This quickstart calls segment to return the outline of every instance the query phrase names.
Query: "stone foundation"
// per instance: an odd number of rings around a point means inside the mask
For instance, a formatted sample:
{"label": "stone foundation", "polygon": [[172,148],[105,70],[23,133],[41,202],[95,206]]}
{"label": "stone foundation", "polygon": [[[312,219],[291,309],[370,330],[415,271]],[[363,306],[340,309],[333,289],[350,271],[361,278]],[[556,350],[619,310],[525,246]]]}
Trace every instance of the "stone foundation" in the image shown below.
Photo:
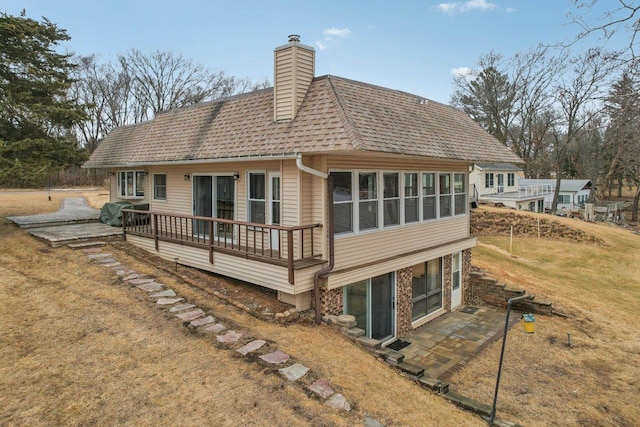
{"label": "stone foundation", "polygon": [[[337,316],[343,314],[343,292],[342,288],[328,289],[324,286],[320,286],[320,311],[323,316],[329,315],[333,315]],[[311,300],[315,303],[315,298]]]}
{"label": "stone foundation", "polygon": [[467,249],[462,252],[462,298],[463,304],[468,304],[471,300],[471,283],[470,285],[472,266],[472,253],[471,249]]}
{"label": "stone foundation", "polygon": [[452,255],[447,255],[442,257],[442,266],[443,272],[442,282],[443,286],[442,301],[442,306],[445,310],[450,311],[451,309],[451,293],[452,271]]}

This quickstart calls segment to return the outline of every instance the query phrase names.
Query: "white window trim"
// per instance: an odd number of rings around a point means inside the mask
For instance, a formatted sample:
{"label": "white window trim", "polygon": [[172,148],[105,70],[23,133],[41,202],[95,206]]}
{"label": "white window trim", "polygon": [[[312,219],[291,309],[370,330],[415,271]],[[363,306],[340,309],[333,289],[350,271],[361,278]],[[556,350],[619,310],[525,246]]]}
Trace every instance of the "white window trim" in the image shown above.
{"label": "white window trim", "polygon": [[[269,190],[268,175],[266,170],[247,170],[246,173],[246,221],[251,223],[251,201],[260,201],[264,202],[265,209],[264,213],[265,221],[266,226],[268,215],[267,208],[268,192]],[[251,181],[250,176],[253,174],[263,174],[265,182],[264,195],[264,199],[251,199]]]}
{"label": "white window trim", "polygon": [[[137,178],[138,173],[142,173],[145,177],[149,175],[146,171],[139,169],[127,169],[125,170],[118,170],[116,174],[117,184],[117,190],[118,198],[122,199],[141,200],[145,198],[145,195],[139,196],[135,195],[138,189],[136,176]],[[121,174],[126,174],[130,172],[134,173],[133,174],[133,196],[122,195],[122,191],[120,175]],[[143,185],[143,191],[146,195],[146,189]],[[125,175],[125,180],[128,181],[128,179]],[[145,187],[147,181],[145,178]]]}
{"label": "white window trim", "polygon": [[[352,204],[352,231],[348,232],[336,233],[334,238],[342,238],[350,236],[363,235],[408,226],[413,226],[425,223],[431,223],[435,221],[447,221],[469,215],[469,208],[465,204],[465,211],[460,214],[455,214],[455,191],[454,184],[455,174],[464,174],[465,192],[460,194],[465,194],[466,203],[468,203],[469,174],[463,171],[401,170],[371,169],[337,169],[330,169],[329,173],[351,172],[352,197],[350,202],[343,202]],[[360,230],[360,203],[365,201],[359,198],[359,177],[360,173],[376,173],[377,199],[378,216],[377,221],[377,227],[365,230]],[[400,224],[384,226],[384,173],[397,173],[399,178]],[[418,173],[418,205],[419,217],[418,221],[405,223],[405,195],[404,186],[405,174]],[[431,196],[435,201],[436,218],[423,219],[424,211],[423,205],[425,197],[422,186],[422,173],[431,173],[435,175],[435,195]],[[450,197],[451,215],[444,217],[440,217],[440,194],[439,181],[441,175],[450,175]],[[261,173],[261,171],[247,171],[247,181],[250,173]],[[247,207],[247,218],[249,212]]]}
{"label": "white window trim", "polygon": [[[152,175],[152,180],[151,184],[152,190],[152,199],[154,202],[165,203],[167,202],[167,178],[168,174],[165,172],[154,172]],[[165,198],[163,199],[157,199],[156,196],[156,192],[155,177],[158,175],[164,175],[165,177]]]}

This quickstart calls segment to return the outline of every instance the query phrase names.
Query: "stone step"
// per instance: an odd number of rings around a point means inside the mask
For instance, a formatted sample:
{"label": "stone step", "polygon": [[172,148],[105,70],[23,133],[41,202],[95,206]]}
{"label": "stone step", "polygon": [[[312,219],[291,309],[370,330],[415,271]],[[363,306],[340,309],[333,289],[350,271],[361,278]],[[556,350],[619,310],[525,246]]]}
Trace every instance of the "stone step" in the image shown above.
{"label": "stone step", "polygon": [[400,369],[402,371],[416,378],[419,378],[423,376],[424,372],[424,368],[423,368],[404,362],[400,363],[396,366],[396,367]]}
{"label": "stone step", "polygon": [[[188,309],[196,307],[196,305],[195,304],[187,303],[182,303],[173,307],[168,311],[171,313],[178,312],[187,310]],[[158,302],[159,304],[159,301],[164,299],[165,298],[161,298]],[[184,297],[179,299],[184,300]]]}
{"label": "stone step", "polygon": [[74,243],[69,243],[67,246],[72,249],[79,249],[95,247],[102,246],[106,246],[107,244],[106,242],[102,241],[88,241],[84,242]]}
{"label": "stone step", "polygon": [[402,353],[392,350],[391,351],[387,353],[383,356],[387,362],[388,363],[394,366],[396,366],[402,364],[404,360],[404,356]]}
{"label": "stone step", "polygon": [[205,315],[204,311],[201,309],[198,309],[181,313],[174,315],[185,322],[190,322],[196,319]]}
{"label": "stone step", "polygon": [[196,319],[190,322],[189,326],[195,328],[213,323],[215,322],[215,318],[213,316],[209,315],[209,316],[201,318]]}
{"label": "stone step", "polygon": [[171,289],[166,290],[149,295],[153,298],[168,297],[176,297],[176,292]]}
{"label": "stone step", "polygon": [[362,345],[369,348],[374,349],[380,347],[382,341],[371,338],[364,336],[360,336],[362,337],[358,337],[356,341]]}

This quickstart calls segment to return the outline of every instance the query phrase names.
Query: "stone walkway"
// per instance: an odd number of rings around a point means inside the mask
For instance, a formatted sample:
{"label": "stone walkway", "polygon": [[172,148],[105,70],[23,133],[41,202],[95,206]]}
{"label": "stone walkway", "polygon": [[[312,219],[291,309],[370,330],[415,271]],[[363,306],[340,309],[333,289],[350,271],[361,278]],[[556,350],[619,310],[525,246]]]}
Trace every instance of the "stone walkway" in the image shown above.
{"label": "stone walkway", "polygon": [[[133,270],[124,265],[109,253],[105,253],[102,247],[88,247],[92,244],[81,243],[69,245],[71,248],[80,249],[94,262],[111,270],[120,278],[120,282],[147,294],[150,301],[160,309],[169,313],[178,321],[195,333],[205,336],[212,336],[221,347],[247,358],[257,364],[271,368],[288,381],[302,387],[311,395],[322,401],[329,407],[347,412],[351,410],[351,405],[345,396],[335,390],[327,379],[321,378],[308,367],[298,362],[291,356],[276,348],[268,341],[249,336],[246,332],[235,329],[225,321],[191,303],[152,277]],[[366,417],[363,425],[382,426],[374,419]],[[101,246],[104,242],[95,242]]]}
{"label": "stone walkway", "polygon": [[[488,345],[497,340],[503,335],[506,311],[487,306],[478,308],[473,314],[460,310],[445,314],[422,328],[402,339],[412,344],[399,351],[404,357],[404,361],[424,369],[424,376],[440,380],[446,380],[458,369],[462,368],[476,355]],[[520,314],[513,312],[509,321],[511,325],[519,321]],[[466,307],[470,312],[475,307]]]}

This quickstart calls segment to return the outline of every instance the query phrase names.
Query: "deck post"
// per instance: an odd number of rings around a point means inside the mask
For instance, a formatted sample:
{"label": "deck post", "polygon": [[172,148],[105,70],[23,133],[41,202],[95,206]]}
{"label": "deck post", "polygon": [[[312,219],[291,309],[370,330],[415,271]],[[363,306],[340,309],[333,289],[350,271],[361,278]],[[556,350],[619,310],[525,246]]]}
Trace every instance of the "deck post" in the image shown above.
{"label": "deck post", "polygon": [[127,212],[125,211],[122,212],[122,216],[123,222],[122,221],[123,235],[123,240],[125,241],[127,240],[126,235],[126,228],[127,220],[126,215],[127,217]]}
{"label": "deck post", "polygon": [[293,238],[293,230],[287,230],[287,246],[288,254],[287,252],[288,264],[288,279],[290,284],[293,285],[295,280],[294,279],[294,268],[293,270],[294,262],[294,253],[293,247],[294,249]]}
{"label": "deck post", "polygon": [[213,264],[213,255],[214,235],[214,231],[213,229],[215,225],[215,221],[210,221],[209,224],[209,260],[210,264]]}
{"label": "deck post", "polygon": [[153,216],[154,230],[155,248],[157,252],[159,249],[159,243],[158,224],[158,215],[156,214],[152,214]]}

